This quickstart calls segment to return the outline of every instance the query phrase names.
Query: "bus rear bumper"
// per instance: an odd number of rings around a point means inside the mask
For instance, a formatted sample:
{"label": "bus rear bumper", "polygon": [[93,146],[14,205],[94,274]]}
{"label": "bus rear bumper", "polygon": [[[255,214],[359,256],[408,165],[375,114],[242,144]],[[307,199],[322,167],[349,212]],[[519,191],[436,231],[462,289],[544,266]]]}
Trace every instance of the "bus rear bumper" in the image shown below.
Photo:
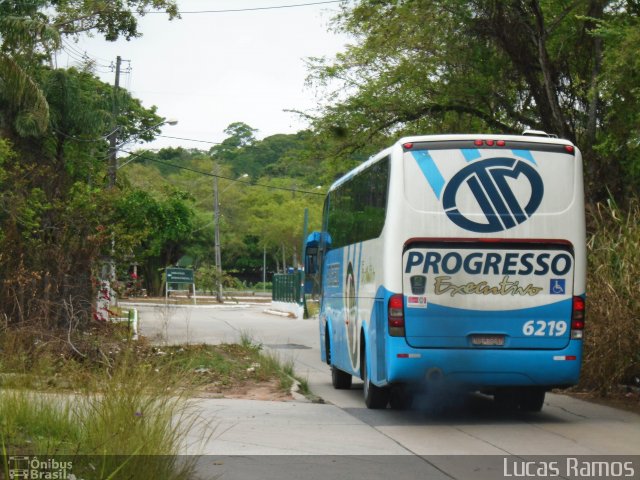
{"label": "bus rear bumper", "polygon": [[574,386],[579,380],[582,356],[582,341],[572,340],[566,348],[559,350],[444,349],[418,349],[409,347],[403,342],[403,346],[393,346],[389,350],[390,357],[387,362],[386,382],[381,383],[425,383],[437,382],[462,386],[473,389],[513,386],[534,386],[550,388]]}

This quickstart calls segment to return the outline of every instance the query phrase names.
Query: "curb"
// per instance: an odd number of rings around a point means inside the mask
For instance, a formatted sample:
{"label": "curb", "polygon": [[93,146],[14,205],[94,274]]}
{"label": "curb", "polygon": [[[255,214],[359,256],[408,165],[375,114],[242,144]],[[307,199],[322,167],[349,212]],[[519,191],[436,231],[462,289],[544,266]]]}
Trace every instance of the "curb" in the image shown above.
{"label": "curb", "polygon": [[293,384],[290,390],[290,393],[294,399],[291,401],[295,401],[303,403],[320,404],[328,404],[323,398],[311,392],[307,395],[300,393],[301,386],[299,381],[295,378],[291,377],[293,381]]}
{"label": "curb", "polygon": [[267,314],[279,316],[292,318],[296,318],[294,314],[286,312],[275,310],[270,309],[266,309],[262,312]]}
{"label": "curb", "polygon": [[293,377],[289,377],[293,382],[293,383],[290,389],[290,393],[295,401],[306,403],[313,403],[307,397],[300,393],[301,386],[299,381]]}

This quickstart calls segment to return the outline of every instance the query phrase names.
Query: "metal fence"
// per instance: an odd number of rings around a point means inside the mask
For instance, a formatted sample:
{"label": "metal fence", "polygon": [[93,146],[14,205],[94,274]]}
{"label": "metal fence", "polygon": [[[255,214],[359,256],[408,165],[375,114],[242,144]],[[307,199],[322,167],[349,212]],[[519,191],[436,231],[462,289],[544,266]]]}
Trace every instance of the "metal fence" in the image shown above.
{"label": "metal fence", "polygon": [[304,300],[303,295],[304,272],[299,271],[289,274],[275,274],[273,277],[272,300],[275,301],[303,304]]}

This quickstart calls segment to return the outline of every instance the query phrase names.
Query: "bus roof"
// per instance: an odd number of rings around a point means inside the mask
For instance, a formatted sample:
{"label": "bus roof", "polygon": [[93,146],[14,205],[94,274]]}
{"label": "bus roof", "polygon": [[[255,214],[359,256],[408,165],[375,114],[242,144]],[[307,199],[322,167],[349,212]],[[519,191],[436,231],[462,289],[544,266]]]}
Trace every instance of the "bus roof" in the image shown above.
{"label": "bus roof", "polygon": [[531,143],[574,146],[569,140],[548,136],[543,132],[532,131],[536,134],[522,135],[488,134],[455,134],[423,135],[409,136],[401,138],[391,146],[377,153],[335,181],[329,189],[329,193],[339,186],[370,166],[391,153],[394,149],[409,143],[444,142],[452,141],[477,140],[495,140],[514,141]]}

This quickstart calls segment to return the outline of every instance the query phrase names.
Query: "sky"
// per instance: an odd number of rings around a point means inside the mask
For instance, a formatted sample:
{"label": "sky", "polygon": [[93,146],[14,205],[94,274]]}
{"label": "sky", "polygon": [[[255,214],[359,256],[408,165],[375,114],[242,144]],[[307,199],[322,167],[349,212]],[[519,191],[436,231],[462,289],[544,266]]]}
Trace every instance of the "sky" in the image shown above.
{"label": "sky", "polygon": [[[243,122],[258,130],[256,137],[261,138],[278,133],[294,133],[306,127],[307,123],[296,114],[286,112],[286,109],[308,111],[316,107],[318,102],[317,91],[304,85],[308,73],[304,59],[311,57],[332,57],[343,49],[349,38],[328,31],[330,20],[339,10],[339,3],[281,8],[267,8],[318,2],[322,0],[177,0],[181,12],[232,9],[260,9],[240,12],[182,14],[182,18],[169,21],[167,14],[148,14],[140,19],[139,30],[144,36],[128,41],[107,42],[101,37],[83,38],[77,43],[65,39],[64,50],[57,60],[59,67],[76,66],[84,55],[96,60],[96,74],[105,82],[113,84],[115,77],[113,66],[118,55],[123,59],[120,85],[128,90],[147,107],[155,105],[160,116],[179,120],[176,126],[163,125],[162,135],[211,142],[220,142],[228,136],[223,131],[232,122]],[[208,150],[210,143],[159,137],[154,142],[148,143],[143,148],[185,147]]]}

